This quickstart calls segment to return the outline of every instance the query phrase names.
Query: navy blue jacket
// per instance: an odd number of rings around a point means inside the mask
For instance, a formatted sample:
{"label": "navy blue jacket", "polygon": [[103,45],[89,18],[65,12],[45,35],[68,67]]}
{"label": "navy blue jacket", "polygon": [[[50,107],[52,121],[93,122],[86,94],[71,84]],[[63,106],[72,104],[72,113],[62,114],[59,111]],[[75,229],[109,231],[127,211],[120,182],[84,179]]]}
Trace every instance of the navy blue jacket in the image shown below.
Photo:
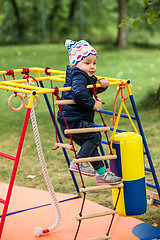
{"label": "navy blue jacket", "polygon": [[[67,122],[72,122],[80,120],[88,120],[92,122],[93,122],[94,116],[94,111],[93,106],[94,108],[95,101],[93,98],[93,94],[91,89],[86,89],[87,85],[92,84],[97,82],[97,80],[96,76],[89,77],[87,73],[83,71],[76,67],[74,68],[70,68],[70,66],[67,66],[66,75],[66,82],[63,87],[71,87],[72,91],[68,91],[62,92],[62,96],[61,98],[62,100],[66,100],[73,99],[76,103],[77,104],[61,105],[61,107],[62,111]],[[64,123],[64,121],[60,111],[59,109],[58,114],[58,122],[60,123]],[[101,92],[105,90],[105,88],[98,88],[98,92]]]}

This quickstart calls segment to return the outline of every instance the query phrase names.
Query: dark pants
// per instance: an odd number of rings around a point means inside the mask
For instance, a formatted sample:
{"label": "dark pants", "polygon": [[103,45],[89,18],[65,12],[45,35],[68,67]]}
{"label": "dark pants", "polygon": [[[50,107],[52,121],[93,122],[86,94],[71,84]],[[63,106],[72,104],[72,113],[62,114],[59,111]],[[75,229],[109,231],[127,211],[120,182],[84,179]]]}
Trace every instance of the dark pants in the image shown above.
{"label": "dark pants", "polygon": [[[77,155],[78,158],[95,157],[100,155],[98,151],[98,147],[101,142],[101,133],[99,132],[90,132],[88,133],[72,134],[72,138],[74,142],[80,146],[81,146],[80,150]],[[68,125],[70,129],[85,128],[93,128],[94,126],[92,122],[86,120],[82,120],[80,121],[68,123]],[[102,161],[97,161],[95,162],[91,162],[92,167],[93,165],[94,170],[97,170],[105,165],[103,163]],[[66,130],[66,125],[64,124],[60,124],[63,135],[67,138],[69,138],[69,136],[64,133],[65,128]]]}

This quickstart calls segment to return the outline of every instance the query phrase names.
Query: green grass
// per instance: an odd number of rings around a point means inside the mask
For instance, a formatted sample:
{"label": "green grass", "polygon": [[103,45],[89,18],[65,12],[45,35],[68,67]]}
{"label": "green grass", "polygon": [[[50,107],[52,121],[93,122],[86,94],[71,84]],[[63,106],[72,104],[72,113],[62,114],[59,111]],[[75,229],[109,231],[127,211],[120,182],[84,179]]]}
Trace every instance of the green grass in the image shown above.
{"label": "green grass", "polygon": [[[151,154],[157,175],[160,183],[160,152],[159,148],[160,142],[160,116],[159,107],[152,104],[150,98],[147,103],[148,108],[144,108],[144,99],[149,98],[149,93],[156,90],[160,84],[159,70],[160,58],[160,49],[154,49],[131,48],[124,50],[113,48],[103,45],[95,45],[98,52],[97,75],[131,80],[131,88],[135,99],[142,124],[146,138]],[[63,45],[59,44],[52,44],[48,45],[0,46],[0,70],[21,68],[24,67],[48,67],[59,70],[65,70],[68,59],[67,51]],[[74,186],[63,155],[62,149],[53,150],[55,142],[55,131],[49,113],[42,95],[40,98],[40,105],[35,111],[40,135],[45,159],[48,169],[49,175],[53,184],[55,191],[67,193],[76,193]],[[21,157],[15,182],[16,185],[46,189],[46,187],[36,149],[36,146],[32,129],[31,122],[29,122]],[[12,93],[0,89],[1,114],[0,115],[0,131],[1,135],[0,142],[0,151],[10,154],[15,156],[23,123],[26,110],[24,109],[16,113],[11,111],[8,106],[8,98]],[[97,202],[108,207],[112,207],[112,197],[110,192],[103,191],[92,194],[87,194],[87,198]],[[149,205],[147,213],[138,218],[149,223],[157,223],[160,228],[160,209]],[[117,87],[115,86],[110,88],[100,95],[105,104],[102,109],[112,110]],[[0,181],[7,182],[9,181],[13,163],[1,157],[0,177]],[[127,119],[120,119],[119,128],[132,131],[132,127]],[[95,185],[95,178],[84,178],[86,185]],[[104,116],[108,125],[112,124],[112,116]],[[133,113],[128,99],[126,104],[132,115]],[[146,177],[151,183],[153,182],[151,174],[147,174]],[[67,151],[71,160],[74,156],[72,151]],[[98,113],[96,115],[96,122],[101,123]],[[64,84],[55,82],[55,86],[61,87]],[[81,187],[79,176],[76,174],[77,181]],[[34,175],[35,179],[28,178],[29,175]],[[121,101],[117,101],[117,111]],[[22,78],[21,73],[15,78]],[[3,77],[0,75],[0,81],[3,81]],[[127,96],[127,90],[123,91]],[[108,151],[106,146],[106,152]]]}

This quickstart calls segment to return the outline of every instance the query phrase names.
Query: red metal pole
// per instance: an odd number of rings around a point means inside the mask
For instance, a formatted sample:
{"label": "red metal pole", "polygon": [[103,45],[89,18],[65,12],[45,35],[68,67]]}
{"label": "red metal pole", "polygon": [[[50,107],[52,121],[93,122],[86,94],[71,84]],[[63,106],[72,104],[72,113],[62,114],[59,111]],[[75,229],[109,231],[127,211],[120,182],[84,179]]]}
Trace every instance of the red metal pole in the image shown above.
{"label": "red metal pole", "polygon": [[23,126],[19,143],[16,156],[15,161],[13,168],[13,169],[10,181],[6,198],[4,207],[0,224],[0,240],[1,238],[1,237],[3,229],[6,216],[11,195],[13,187],[16,174],[20,157],[24,140],[27,128],[30,115],[31,109],[32,108],[27,108],[27,110]]}

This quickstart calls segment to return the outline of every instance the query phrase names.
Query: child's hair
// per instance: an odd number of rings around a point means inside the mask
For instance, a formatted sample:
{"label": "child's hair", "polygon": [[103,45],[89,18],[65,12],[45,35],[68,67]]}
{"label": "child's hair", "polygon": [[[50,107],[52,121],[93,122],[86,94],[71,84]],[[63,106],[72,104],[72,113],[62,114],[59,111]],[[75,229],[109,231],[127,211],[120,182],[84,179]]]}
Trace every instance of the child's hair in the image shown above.
{"label": "child's hair", "polygon": [[76,63],[75,65],[70,64],[70,68],[72,68],[76,67]]}
{"label": "child's hair", "polygon": [[72,68],[79,62],[86,57],[90,55],[96,55],[97,57],[97,53],[96,51],[87,41],[83,40],[79,41],[80,42],[73,41],[68,39],[68,40],[65,41],[66,48],[68,49],[69,53],[69,57],[70,67],[72,67]]}

